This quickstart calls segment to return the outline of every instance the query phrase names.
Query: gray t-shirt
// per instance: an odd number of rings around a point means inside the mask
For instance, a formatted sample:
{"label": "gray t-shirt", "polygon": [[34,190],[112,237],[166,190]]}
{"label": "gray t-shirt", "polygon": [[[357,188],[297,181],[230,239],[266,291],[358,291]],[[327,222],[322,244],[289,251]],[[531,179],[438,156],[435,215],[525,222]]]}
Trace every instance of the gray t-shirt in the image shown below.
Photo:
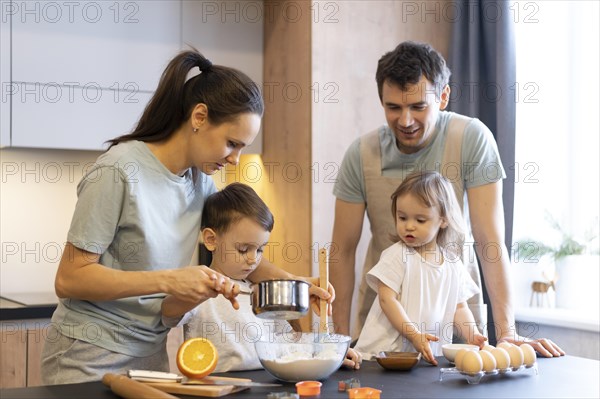
{"label": "gray t-shirt", "polygon": [[[387,177],[402,178],[415,170],[435,170],[440,171],[446,137],[446,131],[452,112],[441,111],[433,133],[434,137],[428,146],[413,154],[405,154],[400,152],[396,145],[394,134],[386,124],[379,129],[380,134],[382,165],[382,175]],[[464,132],[461,156],[464,185],[466,189],[496,182],[506,177],[494,138],[489,129],[479,119],[473,119],[466,127]],[[333,191],[334,195],[341,200],[354,203],[366,203],[367,199],[360,148],[360,137],[349,147],[343,159]]]}
{"label": "gray t-shirt", "polygon": [[[205,197],[217,191],[212,178],[200,172],[194,173],[190,169],[182,176],[174,175],[154,156],[145,143],[138,141],[130,141],[116,145],[97,159],[96,163],[81,180],[78,186],[78,200],[67,238],[68,242],[83,250],[101,255],[99,263],[110,268],[127,271],[145,271],[171,269],[189,265],[196,246],[200,228],[201,215]],[[160,310],[163,294],[125,298],[117,300],[93,302],[73,299],[61,299],[52,320],[64,335],[85,341],[113,351],[133,356],[147,356],[157,352],[169,331],[161,322]]]}

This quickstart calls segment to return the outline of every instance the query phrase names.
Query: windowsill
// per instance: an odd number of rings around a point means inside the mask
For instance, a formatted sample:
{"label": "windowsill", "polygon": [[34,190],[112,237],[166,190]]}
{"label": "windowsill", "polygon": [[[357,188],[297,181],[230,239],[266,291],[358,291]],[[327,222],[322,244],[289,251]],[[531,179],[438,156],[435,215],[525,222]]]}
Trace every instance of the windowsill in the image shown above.
{"label": "windowsill", "polygon": [[576,311],[568,309],[529,307],[520,307],[515,310],[515,318],[517,322],[522,322],[536,323],[551,326],[595,332],[600,332],[600,320],[597,313],[591,312]]}

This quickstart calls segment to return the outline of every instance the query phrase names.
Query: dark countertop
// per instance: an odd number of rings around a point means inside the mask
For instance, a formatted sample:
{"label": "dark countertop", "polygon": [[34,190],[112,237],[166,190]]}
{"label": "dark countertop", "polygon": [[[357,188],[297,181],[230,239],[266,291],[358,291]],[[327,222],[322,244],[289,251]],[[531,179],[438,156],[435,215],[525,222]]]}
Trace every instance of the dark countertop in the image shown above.
{"label": "dark countertop", "polygon": [[[338,392],[338,381],[357,377],[363,386],[368,386],[382,390],[381,398],[494,398],[600,398],[600,362],[572,356],[565,356],[560,358],[549,359],[543,358],[538,359],[539,374],[535,375],[532,369],[505,375],[485,376],[478,385],[471,385],[460,375],[444,377],[444,381],[439,381],[439,367],[431,366],[422,361],[409,372],[383,370],[376,362],[364,362],[359,371],[340,369],[324,382],[320,397],[325,399],[348,398],[346,393]],[[119,398],[100,382],[89,383],[0,390],[0,398],[5,399],[48,399],[87,398],[112,399]],[[294,384],[286,384],[281,387],[256,387],[226,396],[234,398],[257,398],[264,399],[268,393],[279,391],[295,392]],[[249,378],[259,382],[276,382],[265,370],[247,372],[225,373],[220,375]],[[447,361],[439,357],[440,367],[448,367]],[[194,398],[181,395],[180,398]]]}
{"label": "dark countertop", "polygon": [[0,321],[18,320],[25,319],[41,319],[50,318],[56,308],[58,300],[56,296],[52,293],[19,293],[7,294],[3,293],[0,297]]}

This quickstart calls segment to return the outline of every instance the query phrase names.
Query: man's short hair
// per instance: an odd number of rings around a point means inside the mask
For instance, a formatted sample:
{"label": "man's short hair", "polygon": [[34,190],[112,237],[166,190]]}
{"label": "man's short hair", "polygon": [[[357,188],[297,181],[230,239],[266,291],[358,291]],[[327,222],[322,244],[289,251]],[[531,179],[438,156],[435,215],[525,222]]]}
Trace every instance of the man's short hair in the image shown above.
{"label": "man's short hair", "polygon": [[434,87],[436,96],[440,98],[442,92],[448,83],[451,73],[444,59],[441,54],[428,44],[406,41],[399,44],[394,50],[383,55],[378,62],[378,66],[376,74],[376,78],[380,100],[382,96],[383,84],[388,81],[397,85],[402,90],[406,90],[408,85],[416,84],[423,75]]}

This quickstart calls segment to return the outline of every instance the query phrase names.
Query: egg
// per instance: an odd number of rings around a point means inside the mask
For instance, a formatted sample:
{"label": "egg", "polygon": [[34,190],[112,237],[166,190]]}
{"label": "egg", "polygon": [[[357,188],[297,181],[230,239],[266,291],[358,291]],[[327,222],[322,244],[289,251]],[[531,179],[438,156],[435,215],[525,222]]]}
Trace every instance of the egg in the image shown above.
{"label": "egg", "polygon": [[461,364],[460,370],[470,374],[478,373],[482,370],[483,366],[483,362],[480,354],[476,351],[469,350],[464,355],[462,359]]}
{"label": "egg", "polygon": [[482,348],[482,352],[483,351],[491,352],[495,347],[492,345],[487,344]]}
{"label": "egg", "polygon": [[533,365],[536,361],[536,355],[535,351],[531,345],[527,344],[522,344],[520,347],[523,353],[524,357],[524,364],[529,367]]}
{"label": "egg", "polygon": [[497,347],[492,350],[491,353],[494,357],[496,361],[496,367],[499,369],[505,369],[509,367],[510,365],[510,357],[508,353],[505,349]]}
{"label": "egg", "polygon": [[504,341],[497,345],[497,348],[502,348],[506,350],[507,352],[510,347],[514,346],[516,346],[508,342]]}
{"label": "egg", "polygon": [[515,345],[508,349],[508,353],[510,358],[510,366],[514,368],[517,368],[523,365],[524,361],[524,354],[520,347],[519,347]]}
{"label": "egg", "polygon": [[461,369],[462,361],[462,360],[464,356],[469,350],[469,349],[462,348],[457,351],[454,361],[456,368],[460,370]]}
{"label": "egg", "polygon": [[489,372],[494,370],[496,367],[496,360],[494,356],[492,355],[490,351],[487,351],[483,350],[479,352],[479,354],[482,359],[483,365],[483,371]]}

